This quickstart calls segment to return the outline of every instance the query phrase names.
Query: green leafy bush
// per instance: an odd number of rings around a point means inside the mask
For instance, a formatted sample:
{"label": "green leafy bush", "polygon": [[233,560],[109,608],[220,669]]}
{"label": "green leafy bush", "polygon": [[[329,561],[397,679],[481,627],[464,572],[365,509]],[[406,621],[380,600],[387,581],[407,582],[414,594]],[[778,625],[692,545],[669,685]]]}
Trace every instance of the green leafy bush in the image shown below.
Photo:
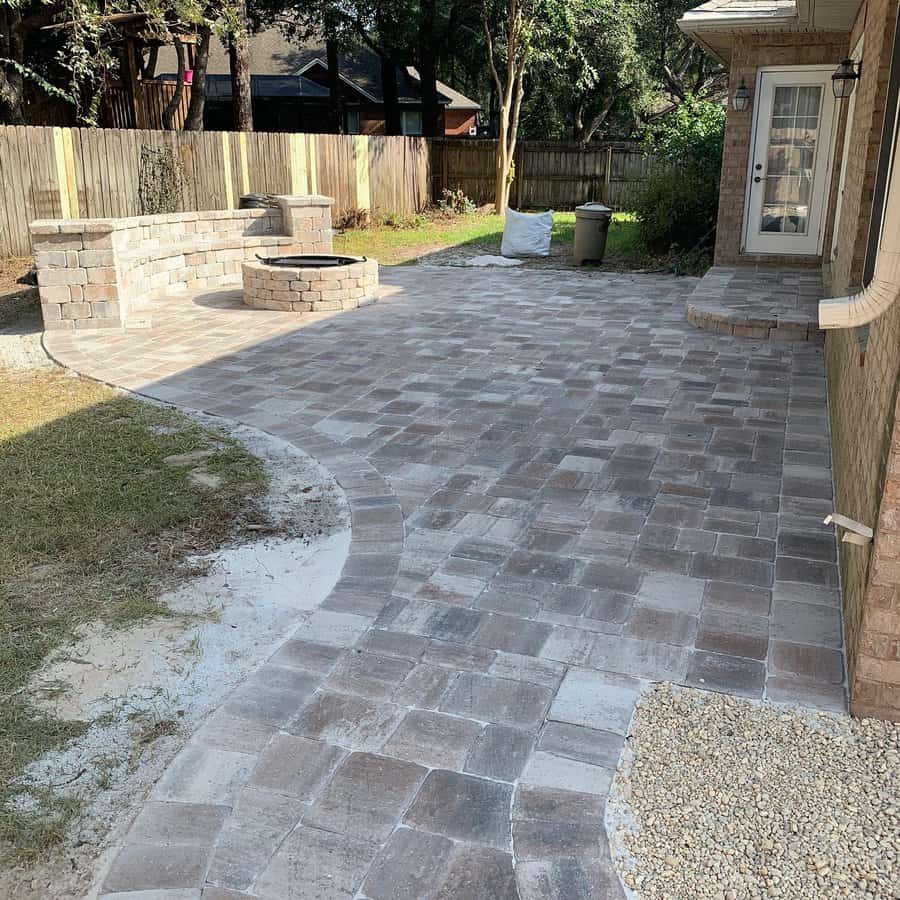
{"label": "green leafy bush", "polygon": [[657,124],[645,137],[646,150],[660,161],[648,177],[635,188],[632,198],[642,242],[649,251],[656,254],[676,250],[690,250],[710,240],[714,229],[718,210],[719,186],[726,111],[717,103],[689,98]]}
{"label": "green leafy bush", "polygon": [[476,209],[475,203],[465,195],[462,189],[450,190],[445,188],[442,192],[442,197],[437,204],[441,213],[451,216],[456,215],[466,215],[474,213]]}

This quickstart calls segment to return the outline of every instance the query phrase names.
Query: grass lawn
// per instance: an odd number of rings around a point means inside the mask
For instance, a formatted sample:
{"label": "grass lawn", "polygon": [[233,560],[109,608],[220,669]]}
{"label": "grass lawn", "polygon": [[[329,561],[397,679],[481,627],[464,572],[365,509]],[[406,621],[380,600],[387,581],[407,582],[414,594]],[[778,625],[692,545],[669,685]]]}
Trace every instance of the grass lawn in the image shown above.
{"label": "grass lawn", "polygon": [[[479,253],[499,253],[503,230],[503,218],[494,214],[475,214],[444,219],[435,218],[412,227],[394,227],[383,225],[349,231],[334,237],[334,252],[373,257],[385,265],[401,265],[411,263],[424,256],[453,247],[472,249],[472,255]],[[638,227],[633,215],[629,213],[615,213],[610,229],[607,246],[606,263],[617,265],[637,264],[641,256],[638,239]],[[554,216],[552,243],[561,253],[556,255],[568,255],[574,240],[575,212],[556,212]]]}
{"label": "grass lawn", "polygon": [[[61,837],[75,804],[50,792],[24,788],[16,781],[29,763],[78,734],[85,726],[55,720],[30,701],[31,679],[50,652],[67,644],[78,625],[98,621],[124,626],[167,612],[155,599],[160,589],[174,582],[180,564],[193,552],[210,549],[230,534],[239,511],[267,484],[262,464],[226,435],[202,427],[174,411],[124,397],[104,387],[54,371],[50,373],[0,371],[0,535],[0,781],[0,855],[32,859]],[[190,482],[190,471],[197,466],[221,479],[218,489],[201,489]],[[165,457],[200,450],[212,455],[188,465],[167,465]]]}

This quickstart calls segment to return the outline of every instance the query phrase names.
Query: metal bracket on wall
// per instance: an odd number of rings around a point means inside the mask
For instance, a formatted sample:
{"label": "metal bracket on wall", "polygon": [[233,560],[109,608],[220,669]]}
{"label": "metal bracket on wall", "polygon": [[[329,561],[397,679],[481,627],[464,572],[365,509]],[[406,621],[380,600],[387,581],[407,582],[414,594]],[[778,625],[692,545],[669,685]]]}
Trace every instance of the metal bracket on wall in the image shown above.
{"label": "metal bracket on wall", "polygon": [[847,543],[864,546],[872,541],[874,533],[872,529],[839,513],[833,512],[824,519],[824,524],[828,525],[833,523],[844,530],[841,541]]}

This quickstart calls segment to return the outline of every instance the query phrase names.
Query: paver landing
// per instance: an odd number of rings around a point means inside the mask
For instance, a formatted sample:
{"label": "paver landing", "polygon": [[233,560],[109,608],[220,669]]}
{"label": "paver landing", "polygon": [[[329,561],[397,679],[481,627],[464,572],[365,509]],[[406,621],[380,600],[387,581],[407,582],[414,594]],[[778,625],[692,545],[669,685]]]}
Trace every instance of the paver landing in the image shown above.
{"label": "paver landing", "polygon": [[157,300],[150,330],[47,336],[50,352],[76,371],[167,401],[237,419],[294,441],[332,470],[352,503],[353,544],[334,593],[191,740],[154,789],[102,884],[106,895],[184,898],[366,898],[370,900],[620,898],[604,834],[604,801],[642,682],[659,679],[754,697],[843,708],[841,625],[834,538],[820,521],[831,509],[831,473],[821,345],[754,341],[698,331],[684,320],[684,302],[696,281],[668,277],[411,268],[384,273],[382,303],[350,313],[310,318],[244,309],[230,293]]}

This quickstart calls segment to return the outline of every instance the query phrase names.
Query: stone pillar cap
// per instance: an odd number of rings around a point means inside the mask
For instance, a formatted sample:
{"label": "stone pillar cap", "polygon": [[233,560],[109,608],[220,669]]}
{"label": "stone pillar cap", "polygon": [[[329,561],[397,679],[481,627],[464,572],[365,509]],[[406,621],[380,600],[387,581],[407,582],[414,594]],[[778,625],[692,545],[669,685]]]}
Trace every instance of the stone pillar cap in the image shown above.
{"label": "stone pillar cap", "polygon": [[322,195],[276,195],[275,198],[282,206],[295,207],[333,205],[334,198]]}

